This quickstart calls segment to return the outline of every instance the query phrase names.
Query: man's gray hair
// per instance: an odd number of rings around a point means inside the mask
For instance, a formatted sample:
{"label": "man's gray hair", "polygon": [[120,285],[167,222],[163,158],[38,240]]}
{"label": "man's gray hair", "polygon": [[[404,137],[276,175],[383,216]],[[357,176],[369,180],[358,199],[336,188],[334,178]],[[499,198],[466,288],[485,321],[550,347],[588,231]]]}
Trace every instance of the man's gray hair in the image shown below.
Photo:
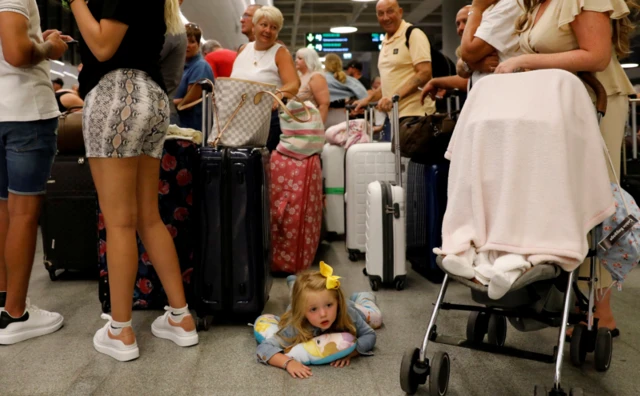
{"label": "man's gray hair", "polygon": [[207,55],[207,54],[212,52],[218,48],[222,48],[222,45],[216,40],[207,40],[202,46],[201,50],[203,55]]}

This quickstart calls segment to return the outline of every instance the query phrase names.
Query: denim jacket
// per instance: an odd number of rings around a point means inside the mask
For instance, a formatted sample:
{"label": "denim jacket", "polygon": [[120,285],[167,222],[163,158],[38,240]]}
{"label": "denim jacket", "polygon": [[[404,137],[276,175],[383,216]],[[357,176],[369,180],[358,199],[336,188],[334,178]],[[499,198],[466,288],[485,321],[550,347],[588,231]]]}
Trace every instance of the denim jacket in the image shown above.
{"label": "denim jacket", "polygon": [[344,84],[337,80],[332,73],[326,72],[325,74],[329,90],[331,102],[352,98],[363,99],[368,96],[367,90],[365,88],[358,80],[352,77],[348,76],[346,81]]}

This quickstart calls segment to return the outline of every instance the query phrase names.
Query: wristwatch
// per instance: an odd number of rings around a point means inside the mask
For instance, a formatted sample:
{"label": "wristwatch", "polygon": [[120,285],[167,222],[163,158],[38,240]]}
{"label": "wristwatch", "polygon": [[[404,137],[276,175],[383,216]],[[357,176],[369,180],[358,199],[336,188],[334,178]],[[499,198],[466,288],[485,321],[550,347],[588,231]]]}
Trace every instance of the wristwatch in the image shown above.
{"label": "wristwatch", "polygon": [[462,61],[462,66],[463,70],[467,73],[471,73],[472,71],[469,66],[465,61]]}

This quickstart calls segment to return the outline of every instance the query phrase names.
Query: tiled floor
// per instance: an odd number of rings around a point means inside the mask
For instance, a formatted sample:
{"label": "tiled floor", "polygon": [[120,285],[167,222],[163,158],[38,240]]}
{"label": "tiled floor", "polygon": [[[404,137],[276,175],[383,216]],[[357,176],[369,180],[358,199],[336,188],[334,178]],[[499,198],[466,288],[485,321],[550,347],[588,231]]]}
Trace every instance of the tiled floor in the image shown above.
{"label": "tiled floor", "polygon": [[[134,323],[142,358],[128,363],[120,363],[94,351],[91,340],[94,333],[102,324],[96,281],[74,280],[50,281],[38,251],[29,294],[32,302],[43,308],[60,312],[65,316],[65,326],[55,334],[8,347],[0,347],[0,395],[256,395],[300,394],[311,395],[400,395],[399,368],[403,352],[421,343],[439,288],[410,271],[408,288],[404,291],[384,290],[377,293],[378,301],[384,315],[385,326],[379,330],[374,357],[355,359],[348,368],[313,367],[313,378],[306,380],[293,380],[284,371],[258,364],[254,358],[255,344],[251,328],[243,325],[214,326],[208,332],[200,333],[200,345],[183,350],[167,341],[154,338],[150,332],[151,321],[163,312],[134,312]],[[565,358],[563,384],[570,386],[581,386],[591,395],[638,395],[638,369],[640,362],[640,271],[635,271],[625,285],[624,292],[615,294],[614,308],[622,334],[614,343],[614,357],[611,370],[604,374],[594,371],[590,356],[582,369],[573,368]],[[488,395],[532,395],[534,384],[552,384],[554,366],[431,343],[429,357],[437,350],[446,350],[453,360],[449,396]],[[323,245],[320,256],[334,267],[336,273],[344,277],[343,284],[347,293],[369,289],[368,282],[361,272],[365,262],[349,263],[342,241]],[[526,334],[510,329],[506,344],[548,353],[552,351],[557,332],[554,328]],[[438,322],[440,333],[463,336],[466,324],[466,313],[443,312]],[[287,292],[284,279],[276,279],[266,311],[280,314],[285,309]],[[447,294],[451,302],[469,302],[468,290],[454,283]],[[418,394],[428,394],[428,388],[422,385]]]}

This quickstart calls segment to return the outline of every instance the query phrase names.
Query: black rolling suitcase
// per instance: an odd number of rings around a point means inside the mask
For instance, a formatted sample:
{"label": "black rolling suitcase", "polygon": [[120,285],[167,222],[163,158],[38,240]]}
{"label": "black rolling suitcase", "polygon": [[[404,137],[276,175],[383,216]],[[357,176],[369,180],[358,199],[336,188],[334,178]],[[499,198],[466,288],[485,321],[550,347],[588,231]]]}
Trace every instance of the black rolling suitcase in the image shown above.
{"label": "black rolling suitcase", "polygon": [[48,182],[40,222],[42,233],[44,264],[49,273],[51,280],[57,280],[56,270],[67,270],[84,272],[92,276],[98,276],[98,268],[96,264],[98,259],[98,237],[96,229],[98,204],[97,197],[88,162],[83,156],[65,156],[57,155],[54,161]]}
{"label": "black rolling suitcase", "polygon": [[269,192],[269,155],[266,148],[237,148],[211,147],[207,145],[207,132],[211,131],[212,119],[212,83],[202,81],[203,93],[203,146],[199,149],[194,181],[194,207],[196,223],[197,246],[195,252],[193,281],[195,305],[199,328],[207,330],[209,323],[209,315],[235,320],[255,319],[261,313],[268,298],[271,285],[269,269],[270,261]]}

